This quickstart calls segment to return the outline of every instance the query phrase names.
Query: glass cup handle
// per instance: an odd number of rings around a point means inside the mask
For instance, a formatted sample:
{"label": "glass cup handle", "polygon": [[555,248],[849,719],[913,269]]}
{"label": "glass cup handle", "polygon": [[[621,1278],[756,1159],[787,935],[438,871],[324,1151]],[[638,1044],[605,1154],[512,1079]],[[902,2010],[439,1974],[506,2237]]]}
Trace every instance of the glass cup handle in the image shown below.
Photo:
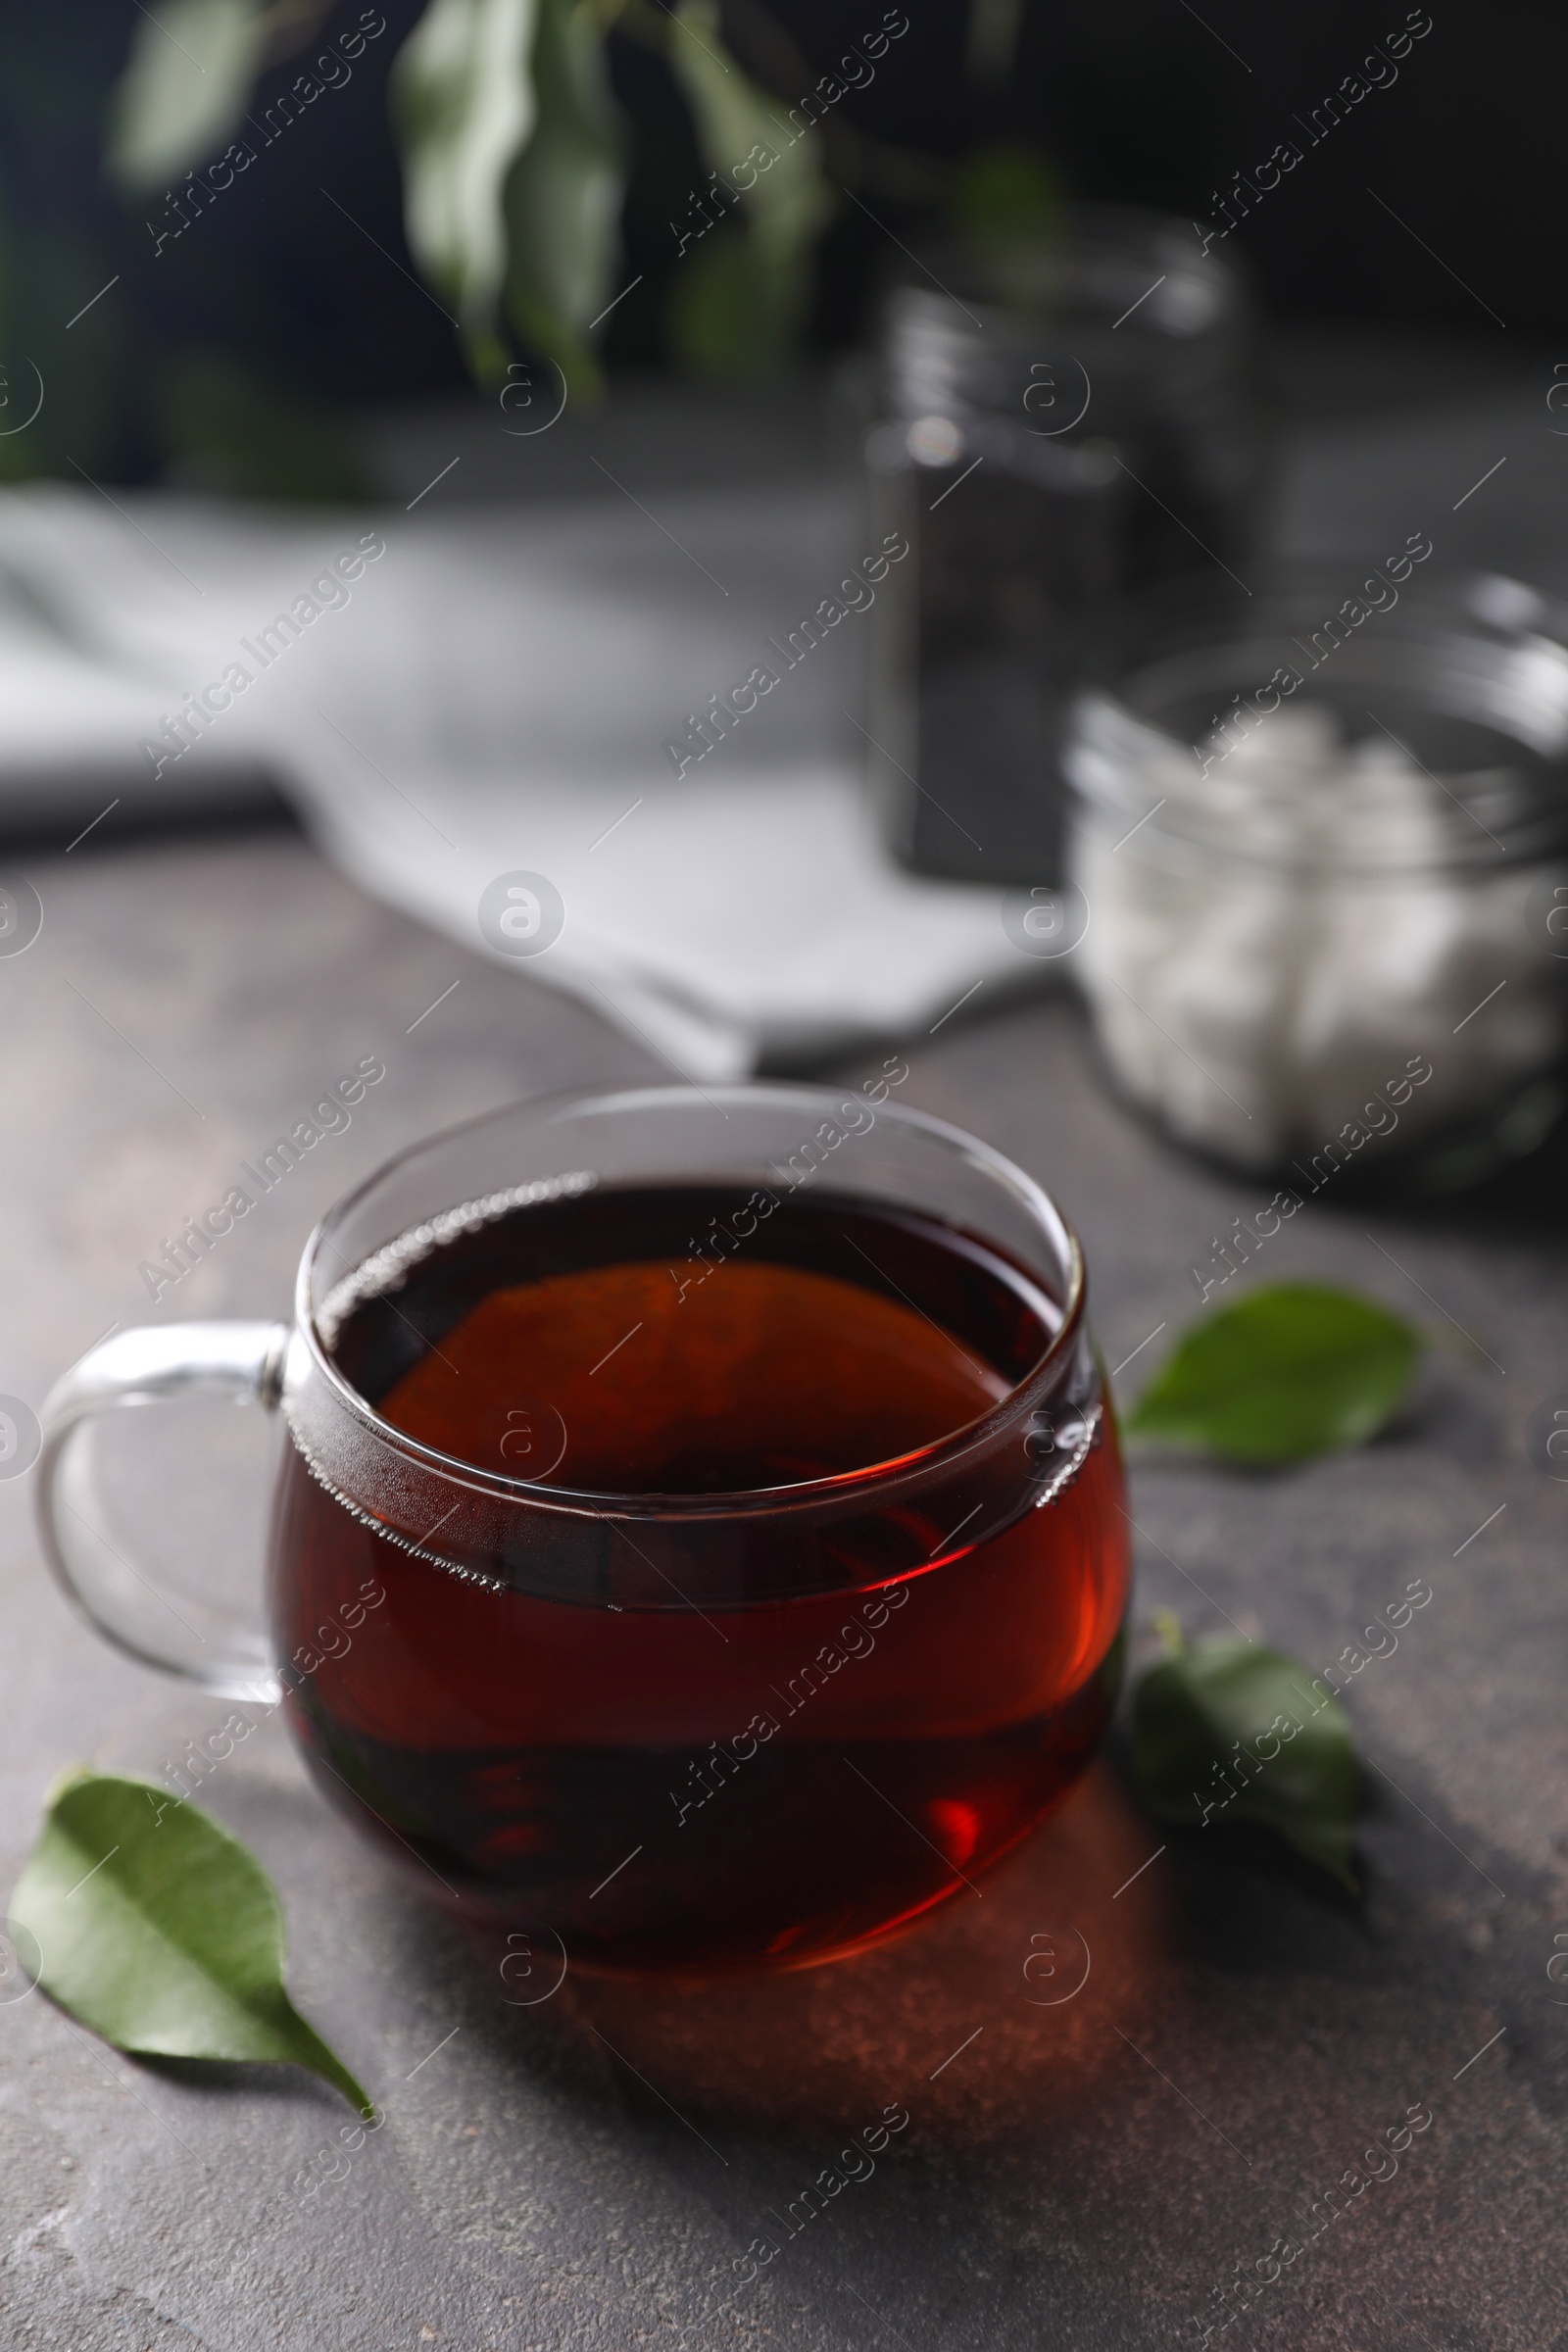
{"label": "glass cup handle", "polygon": [[132,1564],[99,1530],[89,1448],[72,1442],[84,1426],[106,1412],[195,1396],[277,1407],[290,1326],[278,1322],[215,1321],[133,1328],[97,1345],[54,1386],[43,1407],[36,1502],[38,1532],[49,1566],[74,1610],[113,1645],[143,1664],[186,1678],[223,1696],[275,1703],[281,1694],[266,1632],[218,1600],[164,1591],[158,1572]]}

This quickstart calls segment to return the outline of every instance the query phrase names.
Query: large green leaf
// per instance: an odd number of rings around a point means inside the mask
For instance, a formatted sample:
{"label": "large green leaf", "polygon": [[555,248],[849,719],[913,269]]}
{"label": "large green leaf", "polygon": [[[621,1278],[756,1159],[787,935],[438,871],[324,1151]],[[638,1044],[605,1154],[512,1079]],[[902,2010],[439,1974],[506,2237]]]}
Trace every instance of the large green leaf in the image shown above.
{"label": "large green leaf", "polygon": [[[766,372],[785,355],[800,323],[808,291],[808,254],[834,207],[824,169],[821,128],[808,112],[790,110],[750,79],[723,47],[716,0],[685,0],[676,14],[669,60],[691,107],[703,154],[719,185],[695,191],[689,216],[671,224],[678,237],[689,230],[696,241],[680,246],[680,267],[669,297],[672,339],[680,356],[703,372],[738,376]],[[704,229],[705,215],[718,215],[726,203],[734,209],[716,228]]]}
{"label": "large green leaf", "polygon": [[508,238],[502,196],[507,176],[539,119],[532,65],[541,0],[431,0],[395,59],[391,85],[393,117],[403,159],[406,231],[411,252],[430,281],[452,301],[468,330],[488,330],[506,274]]}
{"label": "large green leaf", "polygon": [[533,133],[508,180],[504,199],[509,241],[507,307],[514,325],[533,346],[562,366],[569,381],[595,386],[598,374],[588,351],[588,333],[616,292],[610,281],[619,248],[619,213],[624,176],[621,147],[604,59],[604,27],[597,11],[580,0],[541,0],[533,65],[538,112]]}
{"label": "large green leaf", "polygon": [[238,126],[268,40],[266,0],[161,0],[157,12],[136,15],[127,64],[113,96],[106,163],[111,176],[125,192],[140,195],[156,191],[215,153]]}
{"label": "large green leaf", "polygon": [[1158,1817],[1187,1827],[1242,1821],[1265,1825],[1353,1891],[1352,1824],[1361,1803],[1362,1778],[1345,1710],[1327,1689],[1311,1686],[1307,1669],[1274,1649],[1237,1636],[1217,1636],[1184,1647],[1147,1671],[1135,1686],[1132,1702],[1131,1765],[1144,1797]]}
{"label": "large green leaf", "polygon": [[1337,1289],[1301,1284],[1284,1284],[1259,1289],[1189,1329],[1123,1421],[1127,1432],[1202,1447],[1241,1463],[1282,1463],[1366,1441],[1388,1422],[1406,1396],[1423,1352],[1423,1339],[1412,1325],[1369,1300]]}
{"label": "large green leaf", "polygon": [[284,1937],[280,1905],[270,1882],[243,1844],[205,1813],[148,1783],[80,1769],[56,1784],[37,1841],[11,1899],[10,1919],[29,1931],[42,1957],[37,1983],[61,2007],[116,2046],[133,2054],[207,2060],[289,2062],[309,2069],[343,2092],[363,2114],[372,2105],[358,2082],[291,2005],[283,1984]]}

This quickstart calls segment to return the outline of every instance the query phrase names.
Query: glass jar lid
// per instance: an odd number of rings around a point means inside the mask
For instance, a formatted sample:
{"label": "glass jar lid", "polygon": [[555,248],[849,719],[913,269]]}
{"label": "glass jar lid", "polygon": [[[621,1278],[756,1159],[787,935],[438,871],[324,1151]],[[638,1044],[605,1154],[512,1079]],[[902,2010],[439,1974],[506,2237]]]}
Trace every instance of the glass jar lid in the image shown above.
{"label": "glass jar lid", "polygon": [[1246,292],[1235,269],[1205,256],[1191,224],[1134,207],[1065,206],[1054,233],[946,244],[920,257],[921,280],[896,289],[887,307],[888,397],[893,414],[908,418],[988,415],[1016,418],[1036,431],[1068,431],[1088,415],[1088,430],[1125,430],[1127,406],[1165,402],[1234,367],[1249,314]]}

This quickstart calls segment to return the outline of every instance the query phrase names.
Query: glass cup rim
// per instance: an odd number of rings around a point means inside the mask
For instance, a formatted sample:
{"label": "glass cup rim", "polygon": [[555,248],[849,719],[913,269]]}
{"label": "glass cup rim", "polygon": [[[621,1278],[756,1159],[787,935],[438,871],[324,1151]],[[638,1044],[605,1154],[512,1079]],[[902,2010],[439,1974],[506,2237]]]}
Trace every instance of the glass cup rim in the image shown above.
{"label": "glass cup rim", "polygon": [[607,1110],[730,1101],[753,1102],[768,1095],[787,1102],[839,1101],[843,1092],[825,1083],[763,1079],[721,1082],[706,1089],[690,1084],[608,1082],[525,1097],[423,1136],[388,1156],[325,1209],[306,1240],[296,1277],[292,1330],[329,1393],[376,1441],[449,1483],[511,1504],[562,1514],[661,1519],[772,1516],[790,1509],[859,1497],[910,1476],[950,1463],[986,1444],[1034,1391],[1048,1391],[1069,1357],[1083,1321],[1087,1285],[1083,1251],[1074,1228],[1049,1193],[1004,1153],[959,1126],[905,1104],[879,1103],[877,1116],[976,1162],[1022,1205],[1058,1258],[1065,1282],[1060,1320],[1045,1348],[996,1402],[959,1427],[894,1458],[789,1485],[694,1495],[658,1492],[629,1494],[577,1490],[494,1473],[416,1440],[381,1415],[342,1373],[318,1331],[311,1285],[319,1254],[334,1228],[394,1172],[465,1135],[529,1110],[555,1116],[571,1106]]}

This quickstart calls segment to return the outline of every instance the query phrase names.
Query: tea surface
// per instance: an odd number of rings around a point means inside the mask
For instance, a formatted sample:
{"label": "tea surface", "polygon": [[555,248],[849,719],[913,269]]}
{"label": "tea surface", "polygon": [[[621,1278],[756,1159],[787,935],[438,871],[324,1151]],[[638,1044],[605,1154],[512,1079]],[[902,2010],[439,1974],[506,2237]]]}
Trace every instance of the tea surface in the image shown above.
{"label": "tea surface", "polygon": [[518,1440],[535,1434],[540,1457],[557,1449],[548,1431],[524,1432],[513,1399],[543,1400],[562,1417],[566,1450],[545,1473],[547,1483],[599,1494],[700,1494],[779,1487],[890,1461],[964,1426],[1007,1393],[1006,1379],[912,1307],[837,1278],[795,1266],[731,1260],[698,1281],[662,1262],[612,1265],[498,1290],[471,1310],[379,1402],[383,1417],[425,1444],[481,1467],[534,1474]]}

